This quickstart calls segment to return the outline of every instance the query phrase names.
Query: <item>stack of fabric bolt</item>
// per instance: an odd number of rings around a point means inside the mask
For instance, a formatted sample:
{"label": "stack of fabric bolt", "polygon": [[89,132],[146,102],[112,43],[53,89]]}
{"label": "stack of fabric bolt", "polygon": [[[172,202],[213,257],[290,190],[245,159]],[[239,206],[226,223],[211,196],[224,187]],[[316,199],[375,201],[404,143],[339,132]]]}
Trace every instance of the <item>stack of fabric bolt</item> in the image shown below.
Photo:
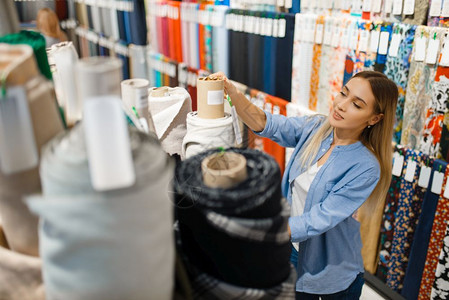
{"label": "stack of fabric bolt", "polygon": [[[291,248],[287,228],[289,212],[288,205],[281,196],[279,167],[271,157],[256,150],[232,148],[221,154],[216,150],[209,150],[184,161],[176,167],[174,185],[175,193],[176,213],[179,224],[179,233],[178,246],[188,270],[193,289],[194,299],[224,299],[242,297],[249,299],[279,299],[294,297],[294,286],[296,274],[289,262]],[[242,181],[227,186],[210,184],[210,181],[220,181],[213,168],[207,161],[212,161],[211,156],[219,157],[231,154],[237,154],[245,159],[246,177],[238,176]],[[230,160],[230,169],[237,168],[238,163]],[[230,174],[228,178],[235,178],[234,174]]]}

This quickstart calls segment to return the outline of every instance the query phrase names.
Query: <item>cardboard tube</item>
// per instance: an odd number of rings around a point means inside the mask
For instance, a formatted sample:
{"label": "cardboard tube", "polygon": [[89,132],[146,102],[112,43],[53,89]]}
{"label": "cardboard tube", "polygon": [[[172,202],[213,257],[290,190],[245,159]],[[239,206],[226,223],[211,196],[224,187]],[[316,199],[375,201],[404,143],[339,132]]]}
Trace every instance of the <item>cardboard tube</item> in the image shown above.
{"label": "cardboard tube", "polygon": [[206,77],[200,77],[197,81],[197,97],[198,113],[198,117],[206,119],[215,119],[224,117],[224,98],[223,100],[224,92],[224,83],[222,79]]}
{"label": "cardboard tube", "polygon": [[168,92],[168,87],[158,87],[160,88],[156,88],[152,90],[151,95],[153,97],[162,97],[166,96],[166,95]]}
{"label": "cardboard tube", "polygon": [[224,154],[216,153],[209,156],[204,159],[201,164],[203,176],[203,180],[206,185],[212,188],[221,188],[226,189],[236,185],[247,178],[246,159],[243,155],[232,152],[225,152]]}

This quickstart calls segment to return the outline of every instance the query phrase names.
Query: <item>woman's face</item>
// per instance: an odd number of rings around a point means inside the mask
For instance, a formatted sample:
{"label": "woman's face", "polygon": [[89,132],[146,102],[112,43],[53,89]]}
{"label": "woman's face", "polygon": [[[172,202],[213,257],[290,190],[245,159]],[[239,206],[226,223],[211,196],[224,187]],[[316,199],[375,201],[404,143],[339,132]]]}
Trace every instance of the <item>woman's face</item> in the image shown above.
{"label": "woman's face", "polygon": [[335,128],[345,130],[349,130],[359,134],[369,125],[373,125],[379,121],[384,116],[381,114],[374,114],[375,99],[369,83],[366,79],[357,77],[350,80],[342,89],[333,102],[333,106],[330,112],[329,119],[330,124]]}

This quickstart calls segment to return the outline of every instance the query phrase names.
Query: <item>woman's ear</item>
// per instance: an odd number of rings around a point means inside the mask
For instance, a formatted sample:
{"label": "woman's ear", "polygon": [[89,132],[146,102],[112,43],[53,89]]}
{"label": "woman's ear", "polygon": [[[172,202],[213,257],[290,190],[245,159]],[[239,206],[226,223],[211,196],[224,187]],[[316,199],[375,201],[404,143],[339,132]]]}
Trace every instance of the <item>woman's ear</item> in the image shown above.
{"label": "woman's ear", "polygon": [[376,124],[383,119],[384,115],[385,114],[378,114],[374,116],[373,116],[369,122],[370,123],[368,124],[372,126]]}

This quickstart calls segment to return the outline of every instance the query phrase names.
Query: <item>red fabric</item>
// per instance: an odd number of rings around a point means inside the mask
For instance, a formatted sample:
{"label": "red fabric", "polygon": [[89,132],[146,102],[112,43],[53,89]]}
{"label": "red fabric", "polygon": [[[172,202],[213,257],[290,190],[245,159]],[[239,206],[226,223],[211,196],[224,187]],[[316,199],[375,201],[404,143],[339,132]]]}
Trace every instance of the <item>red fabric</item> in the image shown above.
{"label": "red fabric", "polygon": [[[190,85],[188,85],[188,93],[190,94],[192,102],[192,111],[197,111],[197,89],[195,85],[195,87]],[[188,70],[189,73],[192,73],[197,74],[198,72],[196,69],[192,68],[189,67]]]}
{"label": "red fabric", "polygon": [[[172,60],[176,60],[176,50],[175,33],[174,35],[175,27],[175,20],[171,18],[167,18],[168,28],[168,36],[167,34],[168,39],[169,53],[168,57],[172,59]],[[167,3],[169,6],[173,6],[171,2],[173,2],[174,1],[171,1]]]}

